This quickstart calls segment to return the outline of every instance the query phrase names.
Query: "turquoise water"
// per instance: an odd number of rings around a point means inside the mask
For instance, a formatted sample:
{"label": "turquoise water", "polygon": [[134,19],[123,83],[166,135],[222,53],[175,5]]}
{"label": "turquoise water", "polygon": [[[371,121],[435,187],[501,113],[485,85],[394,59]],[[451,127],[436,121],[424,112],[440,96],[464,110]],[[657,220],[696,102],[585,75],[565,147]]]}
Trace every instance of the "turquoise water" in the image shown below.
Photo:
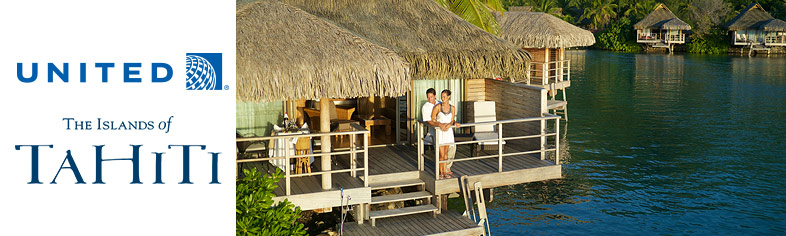
{"label": "turquoise water", "polygon": [[633,54],[591,50],[566,52],[566,57],[572,60],[572,87],[568,88],[569,114],[565,144],[568,148],[563,154],[563,179],[497,188],[494,202],[488,206],[493,235],[549,234],[572,235],[596,234],[739,235],[786,235],[786,88],[786,57],[762,58],[695,55]]}

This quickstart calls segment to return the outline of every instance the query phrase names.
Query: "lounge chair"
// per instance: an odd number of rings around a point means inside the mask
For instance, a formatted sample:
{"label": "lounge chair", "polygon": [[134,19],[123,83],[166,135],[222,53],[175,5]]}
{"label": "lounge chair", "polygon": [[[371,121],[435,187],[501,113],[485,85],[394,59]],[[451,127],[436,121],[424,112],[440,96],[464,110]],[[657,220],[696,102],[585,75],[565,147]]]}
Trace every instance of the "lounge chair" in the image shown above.
{"label": "lounge chair", "polygon": [[[476,125],[474,128],[473,141],[483,141],[477,144],[478,147],[473,148],[473,156],[478,156],[480,149],[487,150],[497,150],[498,146],[498,132],[495,127],[495,125],[489,124],[487,125]],[[483,122],[496,121],[495,101],[482,101],[473,103],[474,122]],[[507,144],[503,139],[502,144]]]}

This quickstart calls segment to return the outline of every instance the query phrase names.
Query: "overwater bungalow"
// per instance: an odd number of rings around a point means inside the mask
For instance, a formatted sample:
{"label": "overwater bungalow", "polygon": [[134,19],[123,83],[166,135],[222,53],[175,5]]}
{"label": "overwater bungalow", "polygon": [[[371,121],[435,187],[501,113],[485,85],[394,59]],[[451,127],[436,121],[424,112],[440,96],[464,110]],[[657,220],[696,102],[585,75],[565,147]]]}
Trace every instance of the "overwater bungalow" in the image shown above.
{"label": "overwater bungalow", "polygon": [[665,48],[672,53],[674,44],[684,44],[686,41],[685,31],[691,30],[691,26],[678,18],[671,10],[667,8],[665,4],[661,3],[656,6],[654,10],[640,21],[633,25],[637,33],[637,43],[641,43],[656,48]]}
{"label": "overwater bungalow", "polygon": [[[283,2],[303,10],[290,12],[305,13],[351,34],[353,40],[323,38],[336,33],[293,24],[277,30],[274,26],[302,17],[286,17],[271,13],[248,14],[263,5],[238,6],[238,120],[239,146],[252,142],[263,142],[258,148],[238,149],[238,163],[266,166],[268,170],[282,169],[288,181],[280,181],[276,201],[287,199],[305,211],[339,206],[341,197],[338,191],[343,188],[345,195],[351,195],[357,221],[344,226],[347,231],[380,234],[395,232],[400,235],[451,232],[461,235],[481,234],[483,229],[467,218],[443,210],[446,195],[459,192],[459,176],[467,176],[468,183],[480,183],[486,188],[559,178],[561,174],[558,149],[559,116],[548,114],[545,88],[527,85],[530,56],[518,47],[467,22],[430,0],[418,0],[395,2],[378,0],[349,1],[292,0]],[[426,88],[454,90],[450,100],[458,109],[456,118],[463,126],[456,133],[455,159],[439,160],[439,149],[430,148],[424,134],[433,127],[421,122],[420,108],[426,101]],[[389,64],[399,55],[408,65],[411,80],[400,78],[400,70],[378,71],[379,65],[347,68],[346,58],[365,57],[371,55],[385,55]],[[281,134],[269,131],[269,127],[281,123],[283,111],[294,115],[289,118],[307,123],[317,115],[321,132]],[[332,161],[314,162],[303,174],[293,174],[293,165],[281,165],[278,161],[309,157],[331,156]],[[392,52],[367,52],[362,55],[344,51],[350,46],[336,46],[358,41],[372,43],[362,48],[384,47]],[[309,88],[327,86],[338,93],[311,95],[281,81],[298,82]],[[251,99],[240,97],[267,86],[278,94],[293,94],[297,96],[273,96],[267,99]],[[295,154],[285,150],[299,149],[293,140],[309,137],[326,137],[303,148],[307,154]],[[452,165],[453,178],[440,179],[440,164]],[[343,81],[341,75],[357,75],[360,86],[349,86],[350,82],[328,83],[334,81]],[[264,36],[263,27],[267,31],[282,31],[296,34]],[[311,39],[292,46],[288,38]],[[292,69],[312,71],[301,75],[285,72]],[[432,216],[419,213],[436,213],[439,224],[429,220]],[[399,231],[384,231],[393,223]],[[258,84],[258,87],[241,87],[241,83]],[[379,89],[371,89],[372,84],[387,84]],[[248,50],[245,44],[256,45],[257,49]],[[346,114],[321,114],[328,110]],[[277,101],[250,104],[245,101]],[[327,78],[325,72],[338,72]],[[400,97],[401,88],[408,92]],[[371,219],[372,226],[362,223]],[[259,21],[272,21],[261,26]],[[316,110],[310,104],[320,104]],[[340,126],[352,128],[343,131]]]}
{"label": "overwater bungalow", "polygon": [[[313,118],[321,124],[319,128],[287,130],[271,130],[275,124],[282,124],[278,113],[271,119],[263,113],[285,109],[283,101],[307,99],[318,99],[322,110],[330,110],[331,99],[338,98],[378,96],[399,96],[409,90],[410,79],[409,68],[403,59],[388,49],[359,38],[344,29],[324,21],[297,8],[275,1],[259,1],[239,7],[236,14],[237,102],[238,163],[240,168],[257,168],[262,171],[282,170],[285,175],[275,193],[277,202],[287,198],[305,210],[339,206],[341,202],[339,186],[358,203],[370,202],[371,198],[369,183],[357,175],[368,176],[366,141],[369,131],[357,125],[347,124],[345,130],[331,132],[331,123],[342,122],[327,115]],[[350,154],[358,153],[363,161],[359,163],[352,159],[348,168],[336,168],[333,160],[339,153]],[[363,145],[347,145],[347,151],[337,151],[331,148],[332,139],[338,136],[348,136],[350,143],[363,143]],[[293,114],[293,120],[304,121]],[[308,199],[295,197],[308,195]],[[313,147],[314,142],[322,151]],[[313,155],[319,153],[326,156]]]}
{"label": "overwater bungalow", "polygon": [[[540,87],[548,89],[551,97],[547,102],[548,110],[554,110],[554,114],[562,113],[567,121],[567,102],[565,89],[570,86],[570,61],[564,58],[565,48],[590,46],[595,43],[594,35],[590,32],[575,26],[552,15],[540,12],[509,11],[499,18],[500,22],[500,37],[529,52],[532,58],[530,65],[530,78],[529,85]],[[558,91],[562,91],[562,100],[556,99]]]}
{"label": "overwater bungalow", "polygon": [[765,51],[769,53],[773,47],[782,47],[786,46],[786,23],[782,20],[773,18],[759,3],[752,3],[738,14],[738,15],[726,24],[728,30],[732,41],[732,46],[742,47],[741,53],[748,47],[749,56],[753,51]]}

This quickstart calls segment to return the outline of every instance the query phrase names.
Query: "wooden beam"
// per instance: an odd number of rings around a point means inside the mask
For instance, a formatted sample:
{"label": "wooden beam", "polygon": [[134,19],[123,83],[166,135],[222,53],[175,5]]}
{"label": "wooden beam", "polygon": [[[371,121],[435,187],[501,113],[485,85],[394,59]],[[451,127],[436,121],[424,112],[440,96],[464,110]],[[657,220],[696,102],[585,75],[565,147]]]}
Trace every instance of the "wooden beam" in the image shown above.
{"label": "wooden beam", "polygon": [[[326,133],[330,133],[330,102],[333,102],[328,98],[321,98],[320,101],[320,124],[321,132]],[[321,149],[322,153],[327,153],[320,158],[321,168],[320,170],[325,171],[331,170],[331,158],[329,154],[331,151],[331,140],[329,136],[322,136],[321,139]],[[330,173],[322,174],[322,188],[327,190],[332,188],[332,182]]]}
{"label": "wooden beam", "polygon": [[[299,194],[287,196],[278,196],[273,198],[274,202],[280,202],[285,199],[297,206],[301,207],[301,210],[309,210],[336,207],[341,206],[341,193],[338,189],[333,191],[328,191],[304,194]],[[351,200],[349,204],[354,205],[358,204],[371,203],[371,187],[362,187],[360,188],[344,189],[344,196],[351,196]],[[346,205],[346,198],[345,203]]]}

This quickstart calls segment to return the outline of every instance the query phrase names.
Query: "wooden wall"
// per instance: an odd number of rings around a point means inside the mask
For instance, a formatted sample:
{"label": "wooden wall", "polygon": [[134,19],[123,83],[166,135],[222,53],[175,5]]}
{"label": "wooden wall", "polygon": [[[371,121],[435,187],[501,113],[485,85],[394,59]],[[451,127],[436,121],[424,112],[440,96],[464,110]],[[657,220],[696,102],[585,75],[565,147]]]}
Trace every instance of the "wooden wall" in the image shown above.
{"label": "wooden wall", "polygon": [[[496,102],[497,120],[502,120],[532,117],[541,117],[543,113],[547,113],[546,104],[546,89],[540,88],[519,83],[513,83],[502,81],[487,79],[485,84],[486,96],[486,100]],[[531,135],[539,134],[545,130],[545,122],[526,122],[522,123],[505,124],[502,131],[504,137]],[[521,141],[512,141],[508,144],[517,145],[525,145],[530,149],[538,149],[541,143],[540,139],[528,139]]]}
{"label": "wooden wall", "polygon": [[[529,52],[533,62],[545,62],[549,61],[549,49],[535,48],[524,48],[525,51]],[[541,84],[543,75],[543,65],[535,64],[529,68],[533,70],[530,74],[530,84]]]}

